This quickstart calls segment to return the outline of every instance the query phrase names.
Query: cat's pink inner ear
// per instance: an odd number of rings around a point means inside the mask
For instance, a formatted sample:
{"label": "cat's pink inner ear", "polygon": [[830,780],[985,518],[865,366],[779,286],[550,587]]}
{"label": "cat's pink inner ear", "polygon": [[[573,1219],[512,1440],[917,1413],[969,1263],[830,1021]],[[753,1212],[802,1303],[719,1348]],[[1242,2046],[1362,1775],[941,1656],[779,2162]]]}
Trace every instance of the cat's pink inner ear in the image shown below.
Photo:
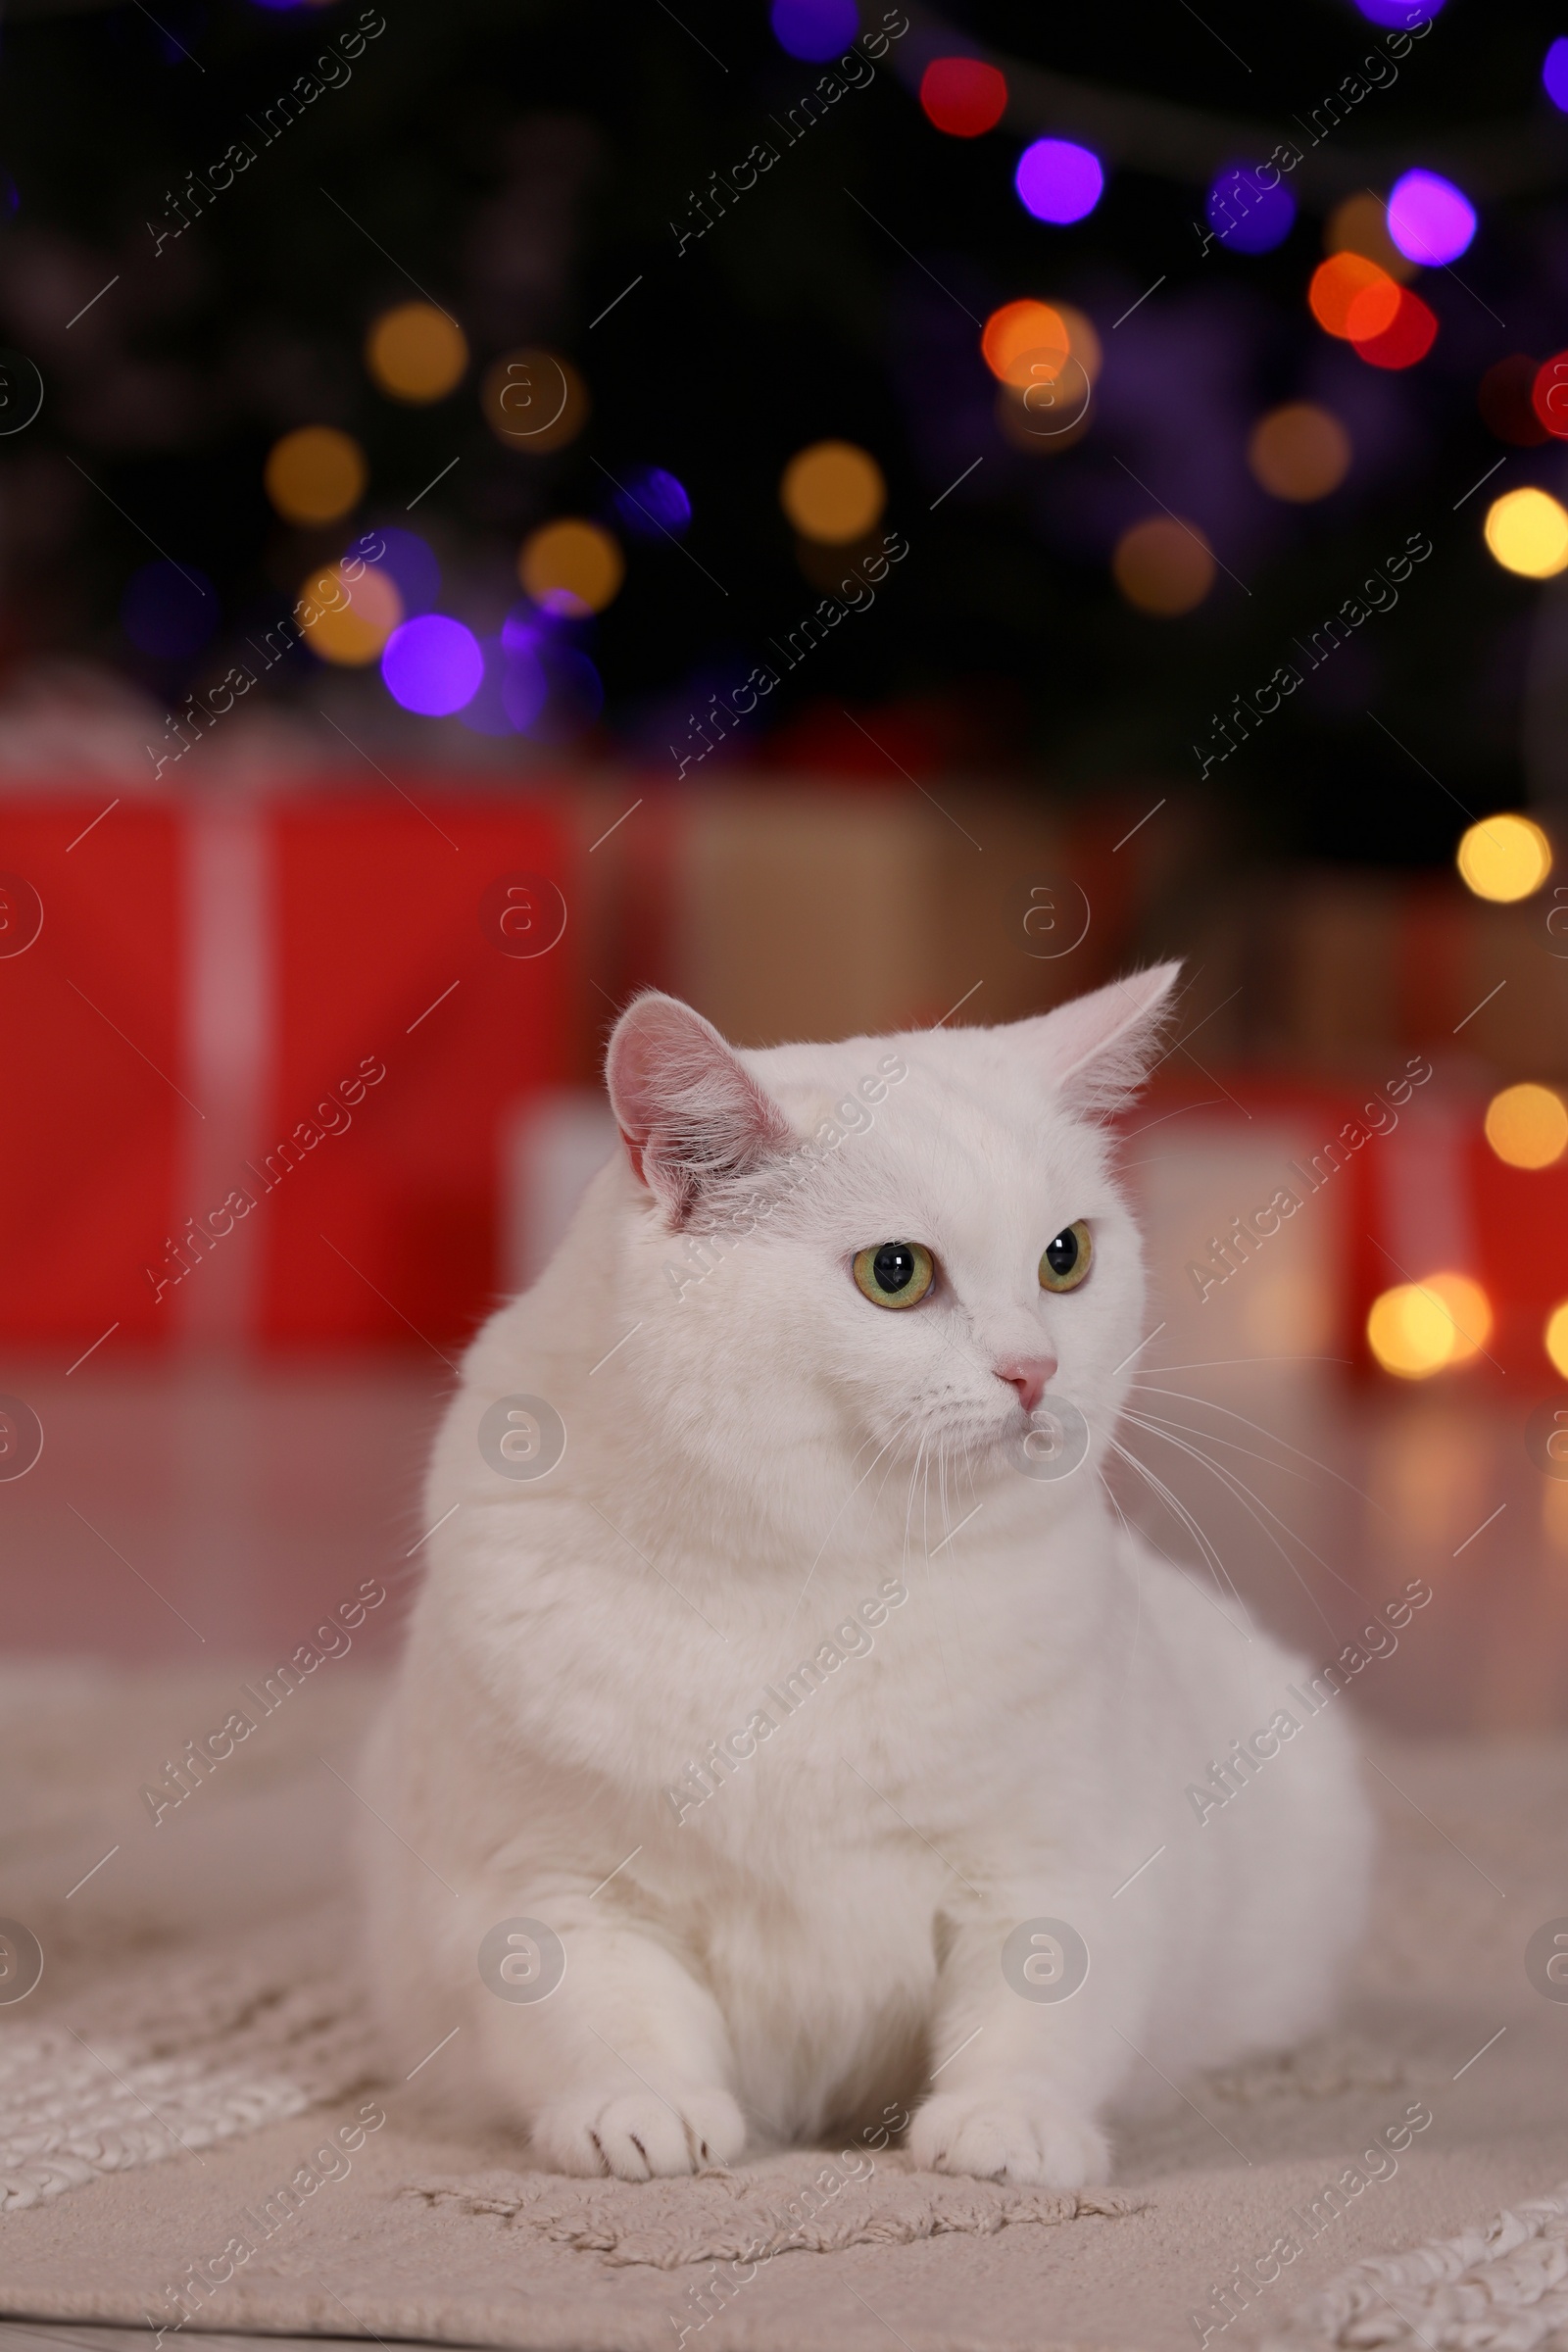
{"label": "cat's pink inner ear", "polygon": [[1045,1076],[1076,1107],[1095,1112],[1113,1109],[1131,1099],[1143,1084],[1153,1059],[1181,967],[1175,960],[1120,979],[1017,1027],[1031,1031],[1043,1054]]}
{"label": "cat's pink inner ear", "polygon": [[688,1216],[706,1186],[754,1172],[773,1152],[787,1147],[793,1138],[785,1117],[710,1023],[680,1001],[653,991],[634,1002],[615,1028],[607,1055],[607,1087],[633,1171],[664,1202],[678,1222]]}

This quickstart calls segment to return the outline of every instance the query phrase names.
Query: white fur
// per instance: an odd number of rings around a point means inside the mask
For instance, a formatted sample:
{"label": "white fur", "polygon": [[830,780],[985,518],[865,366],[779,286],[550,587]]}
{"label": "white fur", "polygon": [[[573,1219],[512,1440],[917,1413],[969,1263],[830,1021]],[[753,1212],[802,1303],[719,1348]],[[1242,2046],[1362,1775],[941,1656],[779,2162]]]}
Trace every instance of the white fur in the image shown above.
{"label": "white fur", "polygon": [[[1147,2080],[1282,2045],[1322,2024],[1362,1913],[1370,1836],[1339,1709],[1310,1722],[1202,1824],[1184,1790],[1282,1707],[1302,1667],[1120,1526],[1097,1475],[1146,1325],[1141,1249],[1098,1113],[1134,1084],[1175,971],[1167,966],[1028,1022],[732,1054],[696,1015],[658,997],[632,1007],[612,1047],[611,1085],[629,1152],[602,1170],[545,1276],[476,1337],[435,1451],[426,1496],[430,1563],[402,1668],[359,1783],[388,1827],[366,1820],[368,1949],[379,2008],[401,2073],[462,2026],[418,2082],[433,2097],[531,2132],[536,2158],[557,2169],[636,2179],[737,2158],[747,2141],[808,2138],[906,2100],[916,2160],[948,2171],[1070,2185],[1105,2176],[1104,2111]],[[790,1716],[682,1819],[667,1788],[885,1585],[908,1593]],[[1024,1428],[1021,1401],[995,1367],[1020,1354],[1060,1358],[1050,1392],[1076,1401],[1094,1433],[1091,1459],[1056,1483],[1020,1476],[1003,1447]],[[568,1431],[564,1458],[537,1483],[497,1476],[475,1443],[485,1407],[519,1392],[549,1398]],[[518,1916],[546,1921],[565,1942],[564,1981],[540,2003],[502,2001],[479,1981],[475,1953],[488,1929]],[[1060,2005],[1020,1998],[1001,1970],[1008,1932],[1042,1916],[1071,1922],[1092,1953],[1088,1983]],[[929,1245],[941,1275],[921,1306],[889,1312],[863,1298],[849,1271],[857,1250],[893,1239]],[[782,1152],[892,1061],[907,1070],[791,1190]],[[1048,1295],[1036,1275],[1045,1243],[1077,1217],[1094,1229],[1094,1269],[1078,1291]],[[774,1198],[770,1213],[692,1281],[691,1234],[751,1191]]]}

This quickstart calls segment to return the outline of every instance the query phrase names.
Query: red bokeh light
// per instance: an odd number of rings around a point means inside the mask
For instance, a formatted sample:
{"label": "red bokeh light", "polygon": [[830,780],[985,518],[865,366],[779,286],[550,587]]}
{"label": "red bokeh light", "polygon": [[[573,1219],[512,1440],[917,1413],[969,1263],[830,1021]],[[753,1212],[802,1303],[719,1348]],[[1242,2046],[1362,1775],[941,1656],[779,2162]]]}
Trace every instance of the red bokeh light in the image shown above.
{"label": "red bokeh light", "polygon": [[1516,353],[1494,364],[1482,377],[1478,390],[1478,407],[1484,422],[1495,437],[1518,447],[1540,446],[1549,436],[1533,408],[1532,395],[1539,365],[1532,356]]}
{"label": "red bokeh light", "polygon": [[925,69],[920,87],[920,103],[927,117],[938,129],[957,137],[976,137],[991,129],[1000,121],[1007,103],[1007,85],[1000,70],[975,58],[948,57],[935,60]]}
{"label": "red bokeh light", "polygon": [[1398,304],[1391,322],[1376,333],[1349,336],[1358,357],[1369,364],[1385,369],[1401,369],[1417,364],[1430,350],[1438,333],[1438,319],[1429,307],[1406,287],[1398,290]]}
{"label": "red bokeh light", "polygon": [[1535,376],[1531,394],[1531,407],[1546,433],[1557,438],[1568,438],[1568,352],[1561,352],[1544,362]]}

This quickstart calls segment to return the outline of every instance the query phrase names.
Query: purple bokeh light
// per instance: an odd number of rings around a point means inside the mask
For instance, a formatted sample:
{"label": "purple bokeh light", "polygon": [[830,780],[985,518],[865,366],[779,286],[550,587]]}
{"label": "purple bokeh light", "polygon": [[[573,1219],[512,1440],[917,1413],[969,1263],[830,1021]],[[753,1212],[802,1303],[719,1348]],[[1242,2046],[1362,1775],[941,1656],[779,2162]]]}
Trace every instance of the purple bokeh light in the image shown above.
{"label": "purple bokeh light", "polygon": [[423,715],[444,717],[461,710],[473,699],[484,677],[485,658],[473,633],[454,617],[428,612],[401,624],[388,639],[381,658],[381,674],[388,691],[403,709]]}
{"label": "purple bokeh light", "polygon": [[1446,0],[1421,0],[1418,6],[1412,0],[1354,0],[1355,7],[1365,20],[1384,27],[1402,30],[1413,30],[1431,22],[1442,10]]}
{"label": "purple bokeh light", "polygon": [[463,710],[461,723],[472,731],[497,738],[528,732],[547,701],[548,685],[532,635],[508,621],[501,634],[479,640],[484,663],[483,677],[478,690]]}
{"label": "purple bokeh light", "polygon": [[1424,266],[1445,266],[1465,252],[1476,233],[1477,216],[1469,201],[1453,183],[1436,173],[1416,168],[1396,179],[1390,194],[1387,219],[1390,236],[1405,258]]}
{"label": "purple bokeh light", "polygon": [[772,0],[770,23],[774,38],[791,57],[819,64],[842,53],[857,36],[859,28],[857,0]]}
{"label": "purple bokeh light", "polygon": [[1253,255],[1271,251],[1284,241],[1294,224],[1297,208],[1293,197],[1281,182],[1267,187],[1252,170],[1239,166],[1224,169],[1214,179],[1206,200],[1206,217],[1218,239],[1232,250]]}
{"label": "purple bokeh light", "polygon": [[[398,591],[405,618],[432,612],[441,589],[440,564],[426,542],[411,531],[395,526],[375,525],[357,538],[345,556],[375,563],[387,573]],[[375,554],[378,541],[384,553]]]}
{"label": "purple bokeh light", "polygon": [[605,693],[599,670],[585,653],[559,640],[541,646],[540,664],[548,695],[530,722],[528,730],[536,741],[553,746],[565,746],[587,731],[597,720],[604,709]]}
{"label": "purple bokeh light", "polygon": [[176,662],[191,658],[209,642],[219,622],[220,605],[214,585],[201,574],[168,561],[145,565],[133,574],[122,597],[120,619],[126,635],[141,652],[157,659]]}
{"label": "purple bokeh light", "polygon": [[678,479],[662,467],[646,466],[635,469],[613,499],[614,510],[623,526],[634,535],[645,538],[683,532],[690,523],[692,512],[689,496]]}
{"label": "purple bokeh light", "polygon": [[1542,77],[1547,96],[1559,111],[1568,113],[1568,36],[1558,36],[1549,46],[1543,65]]}
{"label": "purple bokeh light", "polygon": [[1021,155],[1015,173],[1015,190],[1027,210],[1037,219],[1063,226],[1081,220],[1094,210],[1104,187],[1104,175],[1099,161],[1089,149],[1068,141],[1043,137],[1032,144]]}

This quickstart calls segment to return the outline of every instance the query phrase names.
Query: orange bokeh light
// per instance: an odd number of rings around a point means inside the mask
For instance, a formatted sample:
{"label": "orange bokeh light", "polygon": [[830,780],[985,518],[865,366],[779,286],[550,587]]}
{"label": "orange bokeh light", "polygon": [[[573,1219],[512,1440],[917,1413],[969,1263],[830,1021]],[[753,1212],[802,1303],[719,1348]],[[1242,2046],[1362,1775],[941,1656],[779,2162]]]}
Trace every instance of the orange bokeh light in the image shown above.
{"label": "orange bokeh light", "polygon": [[1314,317],[1325,331],[1345,341],[1352,338],[1351,312],[1359,297],[1369,297],[1382,288],[1381,305],[1369,303],[1359,316],[1355,331],[1367,338],[1389,327],[1396,317],[1399,289],[1380,265],[1354,252],[1341,251],[1329,257],[1315,270],[1308,288],[1308,303]]}
{"label": "orange bokeh light", "polygon": [[1005,304],[989,316],[982,333],[981,352],[993,373],[1002,381],[1015,383],[1032,381],[1024,361],[1031,356],[1037,361],[1042,353],[1061,352],[1064,361],[1072,346],[1068,324],[1057,310],[1038,300],[1024,299]]}
{"label": "orange bokeh light", "polygon": [[1380,276],[1377,281],[1363,286],[1352,295],[1346,312],[1345,330],[1348,338],[1355,343],[1370,341],[1386,332],[1398,315],[1401,296],[1399,287],[1388,276]]}

